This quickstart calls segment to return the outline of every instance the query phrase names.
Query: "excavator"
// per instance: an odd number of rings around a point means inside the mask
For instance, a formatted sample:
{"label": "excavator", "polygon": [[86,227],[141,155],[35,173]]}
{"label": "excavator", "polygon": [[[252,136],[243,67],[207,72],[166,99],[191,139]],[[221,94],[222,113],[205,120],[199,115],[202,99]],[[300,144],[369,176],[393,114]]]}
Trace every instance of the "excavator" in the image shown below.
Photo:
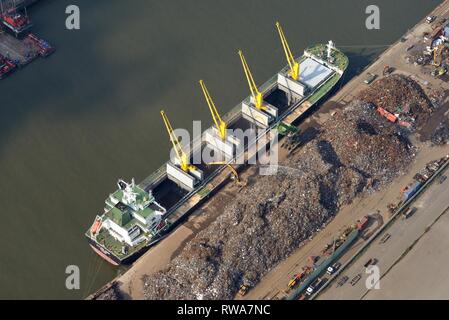
{"label": "excavator", "polygon": [[447,73],[447,69],[446,66],[442,66],[443,58],[443,53],[446,48],[445,48],[444,44],[441,44],[434,48],[434,53],[433,64],[435,68],[431,73],[431,75],[435,77],[440,76],[441,76]]}
{"label": "excavator", "polygon": [[[433,65],[438,67],[441,66],[442,60],[442,56],[444,48],[444,46],[442,43],[435,48],[434,49]],[[439,59],[439,61],[436,60]]]}
{"label": "excavator", "polygon": [[203,80],[200,80],[199,82],[203,92],[206,101],[208,105],[210,111],[212,115],[213,120],[218,131],[220,138],[224,141],[226,141],[226,136],[227,124],[223,121],[218,112],[214,102],[210,95],[208,90]]}
{"label": "excavator", "polygon": [[189,163],[189,159],[187,155],[183,150],[180,142],[178,138],[175,134],[170,122],[165,112],[162,110],[160,113],[161,115],[167,130],[169,136],[171,141],[177,157],[179,161],[181,169],[185,172],[197,171],[197,168]]}
{"label": "excavator", "polygon": [[240,178],[237,171],[228,163],[220,161],[218,162],[211,162],[207,164],[210,165],[224,165],[230,170],[234,177],[237,183],[239,184],[241,183]]}
{"label": "excavator", "polygon": [[279,22],[276,22],[276,25],[281,41],[286,57],[288,63],[290,68],[289,74],[292,79],[296,81],[298,81],[300,74],[300,64],[295,60],[285,36],[283,29]]}
{"label": "excavator", "polygon": [[255,107],[259,110],[266,110],[267,108],[263,104],[263,96],[256,85],[253,77],[250,70],[242,51],[240,50],[239,49],[238,53],[240,57],[245,74],[250,88],[251,93],[255,101]]}

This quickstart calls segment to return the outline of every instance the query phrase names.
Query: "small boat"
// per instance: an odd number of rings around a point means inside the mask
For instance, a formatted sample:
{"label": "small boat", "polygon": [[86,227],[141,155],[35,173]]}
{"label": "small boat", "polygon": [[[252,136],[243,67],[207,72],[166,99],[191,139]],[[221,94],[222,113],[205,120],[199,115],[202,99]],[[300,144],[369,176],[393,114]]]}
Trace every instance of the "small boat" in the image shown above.
{"label": "small boat", "polygon": [[55,50],[48,42],[44,40],[39,38],[35,35],[31,33],[29,33],[27,37],[35,46],[37,46],[39,54],[43,57],[47,57],[52,54]]}
{"label": "small boat", "polygon": [[4,78],[7,74],[11,73],[17,66],[10,60],[1,55],[0,56],[0,79]]}

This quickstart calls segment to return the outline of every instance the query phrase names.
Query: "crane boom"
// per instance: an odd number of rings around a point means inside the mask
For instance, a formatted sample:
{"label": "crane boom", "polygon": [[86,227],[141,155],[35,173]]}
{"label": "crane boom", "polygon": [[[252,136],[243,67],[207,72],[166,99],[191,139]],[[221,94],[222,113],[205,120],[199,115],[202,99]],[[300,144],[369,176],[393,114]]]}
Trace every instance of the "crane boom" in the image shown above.
{"label": "crane boom", "polygon": [[189,160],[186,154],[183,150],[181,144],[179,140],[176,136],[169,120],[165,112],[162,110],[160,113],[164,122],[165,125],[174,149],[176,153],[177,157],[180,162],[181,169],[186,172],[193,170],[197,169],[196,168],[195,166],[189,164]]}
{"label": "crane boom", "polygon": [[263,105],[263,98],[262,94],[258,89],[256,85],[253,77],[250,70],[242,51],[240,50],[239,49],[238,53],[240,57],[244,70],[250,89],[251,93],[255,100],[255,102],[256,108],[262,110],[262,109],[266,109]]}
{"label": "crane boom", "polygon": [[210,165],[224,165],[229,169],[236,179],[237,182],[240,182],[240,177],[238,173],[233,167],[233,166],[228,163],[220,161],[218,162],[211,162],[207,164]]}
{"label": "crane boom", "polygon": [[295,60],[288,43],[282,28],[279,22],[276,22],[276,26],[280,37],[285,54],[290,68],[290,75],[296,82],[299,78],[300,72],[300,64]]}
{"label": "crane boom", "polygon": [[[435,66],[439,66],[441,65],[442,55],[444,47],[444,45],[439,44],[434,50],[434,59],[433,63]],[[441,62],[437,62],[437,57],[439,57],[440,61]]]}
{"label": "crane boom", "polygon": [[224,141],[226,140],[226,133],[227,127],[226,123],[222,120],[219,114],[212,98],[203,80],[200,80],[199,82],[203,92],[204,96],[209,108],[212,115],[213,120],[218,130],[221,139]]}

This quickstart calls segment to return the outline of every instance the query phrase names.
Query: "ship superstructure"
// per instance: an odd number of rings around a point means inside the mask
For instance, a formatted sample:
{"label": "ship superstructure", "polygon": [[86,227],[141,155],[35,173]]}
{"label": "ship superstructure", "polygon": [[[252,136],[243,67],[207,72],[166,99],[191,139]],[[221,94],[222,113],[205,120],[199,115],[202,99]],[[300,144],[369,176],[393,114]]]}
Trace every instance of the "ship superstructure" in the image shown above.
{"label": "ship superstructure", "polygon": [[130,184],[122,180],[118,181],[118,190],[108,196],[105,202],[104,214],[97,217],[89,232],[92,239],[106,247],[113,253],[118,256],[126,256],[130,248],[135,248],[148,242],[163,229],[168,225],[163,217],[167,210],[157,203],[151,192],[147,192],[135,184],[134,178]]}

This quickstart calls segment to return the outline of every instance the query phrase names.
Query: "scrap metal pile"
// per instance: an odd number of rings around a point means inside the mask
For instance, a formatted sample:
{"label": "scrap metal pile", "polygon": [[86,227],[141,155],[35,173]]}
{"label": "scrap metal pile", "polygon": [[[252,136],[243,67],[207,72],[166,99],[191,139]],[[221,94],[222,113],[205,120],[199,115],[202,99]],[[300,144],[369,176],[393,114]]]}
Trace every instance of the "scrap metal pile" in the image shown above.
{"label": "scrap metal pile", "polygon": [[432,135],[431,138],[431,142],[435,145],[443,145],[449,142],[449,118],[446,117],[438,126],[435,131]]}
{"label": "scrap metal pile", "polygon": [[402,120],[412,124],[416,127],[420,127],[426,123],[433,111],[432,104],[422,89],[416,81],[402,75],[393,75],[383,78],[373,83],[366,89],[360,93],[359,98],[363,101],[373,104],[376,108],[380,107],[397,116]]}
{"label": "scrap metal pile", "polygon": [[280,165],[293,169],[279,171],[277,175],[258,177],[238,193],[233,201],[227,204],[223,213],[205,229],[198,233],[169,264],[166,269],[143,279],[146,299],[233,299],[242,284],[253,286],[270,270],[308,240],[336,215],[342,205],[350,203],[355,197],[376,189],[389,182],[407,166],[414,154],[414,149],[400,134],[394,124],[386,122],[366,104],[356,102],[342,111],[337,113],[312,137]]}

